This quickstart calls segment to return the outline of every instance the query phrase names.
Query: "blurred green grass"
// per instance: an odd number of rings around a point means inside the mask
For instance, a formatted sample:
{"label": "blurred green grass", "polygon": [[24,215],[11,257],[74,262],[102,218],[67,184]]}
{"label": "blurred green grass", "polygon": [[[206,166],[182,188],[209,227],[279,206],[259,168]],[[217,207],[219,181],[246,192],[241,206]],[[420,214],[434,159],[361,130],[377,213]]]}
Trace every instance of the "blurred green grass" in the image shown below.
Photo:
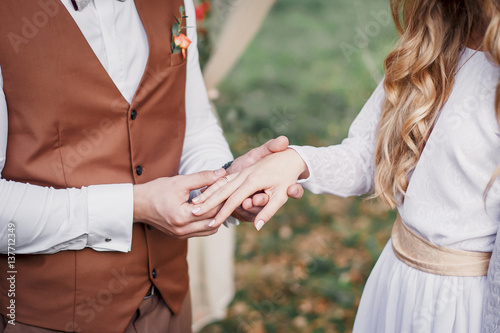
{"label": "blurred green grass", "polygon": [[[349,126],[382,77],[384,57],[395,44],[396,36],[389,14],[388,0],[278,0],[263,25],[258,35],[230,74],[220,87],[220,98],[215,102],[227,138],[236,157],[278,135],[288,135],[292,144],[322,146],[340,143],[347,134]],[[249,223],[237,228],[236,275],[236,296],[229,308],[227,319],[208,325],[202,332],[350,332],[364,284],[377,258],[388,239],[395,213],[386,210],[380,203],[359,198],[346,199],[323,195],[318,196],[307,193],[302,200],[287,203],[264,229],[257,233]]]}

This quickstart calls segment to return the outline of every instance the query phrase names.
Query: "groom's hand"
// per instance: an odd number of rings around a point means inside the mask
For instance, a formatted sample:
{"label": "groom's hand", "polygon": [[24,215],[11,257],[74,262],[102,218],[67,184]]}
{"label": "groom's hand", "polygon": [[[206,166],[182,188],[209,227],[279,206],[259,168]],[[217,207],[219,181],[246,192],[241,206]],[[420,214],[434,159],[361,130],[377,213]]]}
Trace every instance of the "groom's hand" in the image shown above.
{"label": "groom's hand", "polygon": [[163,232],[175,238],[184,239],[192,237],[207,236],[216,233],[217,229],[210,228],[208,225],[221,207],[218,207],[204,215],[195,217],[192,213],[194,206],[188,202],[190,191],[211,185],[226,175],[224,168],[216,171],[204,171],[195,174],[161,178],[155,180],[144,184],[134,185],[133,189],[134,193],[134,223],[146,223]]}
{"label": "groom's hand", "polygon": [[[234,161],[227,171],[228,175],[235,173],[238,173],[269,155],[274,153],[286,150],[289,144],[288,138],[284,136],[281,136],[270,140],[261,146],[253,149],[236,159]],[[238,208],[233,212],[232,216],[242,221],[254,221],[256,215],[269,203],[269,196],[264,193],[256,193],[251,197],[246,199],[239,208]],[[287,193],[290,198],[299,199],[303,196],[304,191],[301,185],[297,184],[289,186]]]}

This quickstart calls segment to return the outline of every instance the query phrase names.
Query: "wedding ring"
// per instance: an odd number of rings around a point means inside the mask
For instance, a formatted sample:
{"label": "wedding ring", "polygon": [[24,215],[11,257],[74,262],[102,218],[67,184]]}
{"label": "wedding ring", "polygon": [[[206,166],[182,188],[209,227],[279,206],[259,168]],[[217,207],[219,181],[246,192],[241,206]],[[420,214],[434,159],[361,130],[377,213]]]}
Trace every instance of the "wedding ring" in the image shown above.
{"label": "wedding ring", "polygon": [[230,180],[229,179],[226,175],[225,177],[222,178],[226,181],[226,184],[229,183]]}

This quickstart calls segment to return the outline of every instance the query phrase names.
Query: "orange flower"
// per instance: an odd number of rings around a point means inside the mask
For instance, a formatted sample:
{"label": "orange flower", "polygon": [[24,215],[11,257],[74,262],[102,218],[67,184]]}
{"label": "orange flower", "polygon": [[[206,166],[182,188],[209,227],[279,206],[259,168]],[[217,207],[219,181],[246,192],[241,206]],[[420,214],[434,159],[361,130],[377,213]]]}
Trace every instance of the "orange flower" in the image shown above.
{"label": "orange flower", "polygon": [[184,34],[182,33],[178,35],[180,36],[176,36],[175,35],[174,40],[175,45],[181,48],[184,59],[186,56],[186,49],[190,46],[191,42],[190,39]]}

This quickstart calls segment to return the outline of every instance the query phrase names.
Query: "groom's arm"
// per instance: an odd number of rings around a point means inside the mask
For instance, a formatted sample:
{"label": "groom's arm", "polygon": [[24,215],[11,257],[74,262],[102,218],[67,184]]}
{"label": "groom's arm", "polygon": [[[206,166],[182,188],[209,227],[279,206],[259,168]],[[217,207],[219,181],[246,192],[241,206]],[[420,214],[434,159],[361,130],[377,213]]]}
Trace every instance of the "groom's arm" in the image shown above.
{"label": "groom's arm", "polygon": [[[179,174],[188,174],[204,170],[215,170],[231,160],[232,156],[222,130],[211,108],[199,64],[197,44],[196,23],[193,0],[186,0],[185,3],[188,27],[187,32],[188,37],[192,42],[188,50],[186,90],[186,131],[182,157],[179,170]],[[271,153],[286,150],[288,143],[281,140],[273,140],[251,151],[237,159],[228,170],[228,174],[239,172]],[[255,195],[253,200],[248,200],[244,204],[245,209],[238,209],[234,215],[238,219],[252,221],[255,216],[269,200],[266,194]],[[300,198],[303,193],[302,187],[298,185],[290,189],[289,194],[294,198]]]}
{"label": "groom's arm", "polygon": [[[132,184],[103,185],[91,186],[78,189],[57,189],[10,181],[1,178],[1,174],[6,162],[6,154],[8,135],[8,112],[6,100],[3,89],[3,79],[0,67],[0,248],[0,253],[7,253],[9,229],[15,230],[16,238],[16,253],[20,254],[31,253],[53,253],[65,250],[78,250],[88,247],[102,251],[115,251],[126,252],[130,250],[132,233],[133,199]],[[107,237],[112,241],[106,241]]]}
{"label": "groom's arm", "polygon": [[212,111],[207,94],[203,78],[199,64],[197,43],[196,22],[194,7],[192,0],[185,0],[185,4],[187,19],[187,35],[191,42],[187,54],[186,100],[186,129],[182,155],[179,171],[180,174],[189,174],[204,170],[214,170],[221,167],[233,158],[220,126]]}

